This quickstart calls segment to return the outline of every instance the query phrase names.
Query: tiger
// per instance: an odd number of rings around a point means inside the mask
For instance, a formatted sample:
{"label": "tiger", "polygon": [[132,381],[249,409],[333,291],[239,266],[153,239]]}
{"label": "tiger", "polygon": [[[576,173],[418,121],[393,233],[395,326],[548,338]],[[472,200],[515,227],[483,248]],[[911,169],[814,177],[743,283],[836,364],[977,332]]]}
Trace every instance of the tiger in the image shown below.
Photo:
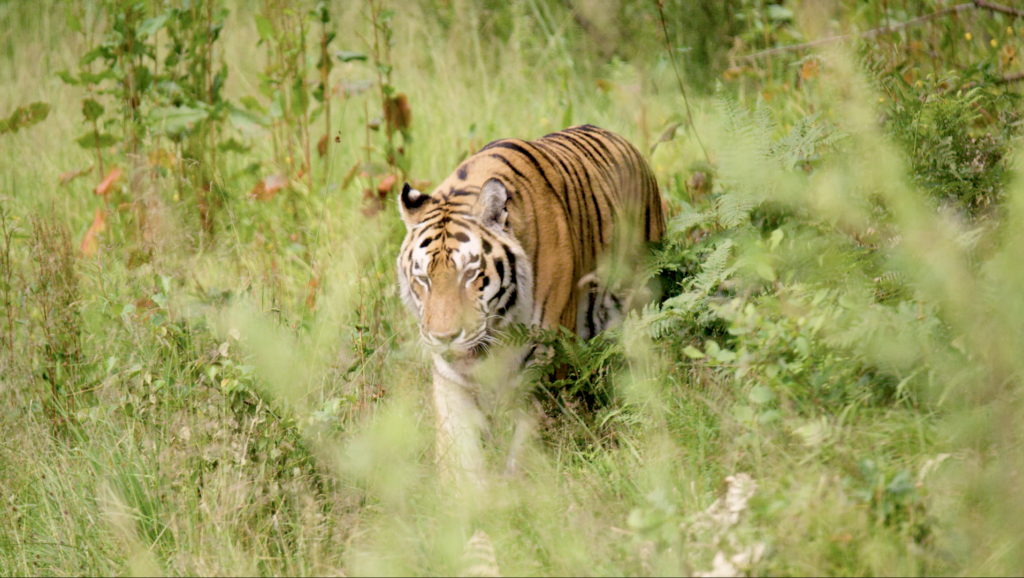
{"label": "tiger", "polygon": [[[398,199],[399,212],[407,230],[397,261],[399,296],[418,321],[420,337],[433,359],[432,395],[437,425],[437,450],[446,475],[480,480],[483,473],[482,440],[489,423],[477,399],[480,389],[472,370],[500,335],[515,323],[553,331],[561,326],[587,340],[622,318],[623,296],[602,277],[601,259],[611,253],[614,239],[627,231],[636,245],[658,242],[666,231],[661,195],[652,169],[638,150],[622,137],[592,125],[580,125],[532,140],[504,139],[492,142],[468,157],[428,195],[404,183]],[[516,361],[520,369],[529,364],[539,348],[531,347]],[[511,455],[505,469],[514,470],[515,458]]]}

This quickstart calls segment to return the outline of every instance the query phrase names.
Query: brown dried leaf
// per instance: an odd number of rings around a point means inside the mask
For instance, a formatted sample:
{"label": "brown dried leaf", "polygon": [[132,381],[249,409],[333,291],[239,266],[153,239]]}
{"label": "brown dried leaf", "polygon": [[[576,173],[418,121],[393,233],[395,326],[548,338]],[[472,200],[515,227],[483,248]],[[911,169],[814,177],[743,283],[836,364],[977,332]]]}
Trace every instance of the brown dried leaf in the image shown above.
{"label": "brown dried leaf", "polygon": [[86,169],[79,169],[60,173],[59,178],[60,186],[64,186],[71,181],[81,176],[91,173],[93,166],[90,166]]}
{"label": "brown dried leaf", "polygon": [[173,153],[165,149],[157,149],[150,152],[148,156],[148,166],[151,167],[161,166],[165,168],[171,168],[176,164],[177,160]]}
{"label": "brown dried leaf", "polygon": [[362,214],[367,218],[371,218],[377,215],[383,208],[382,200],[381,197],[370,188],[365,188],[363,194],[363,201],[364,205],[361,209]]}
{"label": "brown dried leaf", "polygon": [[744,70],[743,68],[736,66],[732,66],[723,71],[723,78],[727,80],[734,80],[740,77]]}
{"label": "brown dried leaf", "polygon": [[90,257],[95,256],[98,251],[98,242],[97,235],[106,229],[105,220],[105,210],[97,208],[94,216],[94,220],[84,236],[80,247],[81,251],[85,256]]}
{"label": "brown dried leaf", "polygon": [[141,320],[147,320],[152,316],[153,312],[160,308],[158,304],[148,297],[143,297],[135,300],[136,314]]}
{"label": "brown dried leaf", "polygon": [[383,108],[384,116],[389,126],[398,130],[406,130],[411,124],[412,116],[411,107],[409,104],[407,96],[403,93],[398,93],[395,97],[386,99]]}
{"label": "brown dried leaf", "polygon": [[801,78],[804,80],[808,80],[818,75],[819,71],[819,65],[817,60],[811,59],[804,62],[801,67]]}
{"label": "brown dried leaf", "polygon": [[137,311],[145,311],[158,308],[158,304],[154,302],[151,298],[147,297],[141,297],[135,301],[135,306]]}
{"label": "brown dried leaf", "polygon": [[278,174],[274,174],[266,177],[255,185],[248,195],[249,199],[265,202],[272,200],[278,192],[287,186],[288,181],[285,176]]}
{"label": "brown dried leaf", "polygon": [[349,186],[357,174],[361,165],[360,161],[356,161],[345,176],[343,180],[341,185],[341,189],[344,190]]}
{"label": "brown dried leaf", "polygon": [[1000,54],[1000,64],[1005,67],[1013,65],[1017,63],[1016,49],[1010,44],[1004,44]]}
{"label": "brown dried leaf", "polygon": [[412,188],[421,192],[429,192],[432,182],[428,180],[420,179],[413,179],[408,182]]}
{"label": "brown dried leaf", "polygon": [[707,173],[700,171],[694,171],[686,182],[686,187],[692,201],[696,202],[701,199],[709,193],[711,188],[711,181]]}
{"label": "brown dried leaf", "polygon": [[650,154],[653,155],[659,144],[663,142],[668,142],[674,139],[677,129],[683,124],[679,122],[672,122],[667,127],[655,143],[651,147]]}
{"label": "brown dried leaf", "polygon": [[318,277],[312,277],[308,284],[307,293],[305,302],[307,310],[314,311],[316,307],[316,299],[320,283]]}
{"label": "brown dried leaf", "polygon": [[372,81],[366,80],[353,81],[343,80],[337,85],[333,89],[334,94],[347,98],[359,95],[373,87]]}
{"label": "brown dried leaf", "polygon": [[382,179],[378,185],[377,189],[379,194],[382,199],[386,197],[389,192],[393,189],[396,179],[395,175],[389,174]]}
{"label": "brown dried leaf", "polygon": [[110,170],[110,171],[99,185],[94,189],[94,193],[99,196],[107,196],[114,184],[119,180],[122,175],[122,170],[115,167]]}
{"label": "brown dried leaf", "polygon": [[322,159],[326,155],[327,151],[328,141],[328,135],[324,134],[319,141],[317,147],[318,154]]}

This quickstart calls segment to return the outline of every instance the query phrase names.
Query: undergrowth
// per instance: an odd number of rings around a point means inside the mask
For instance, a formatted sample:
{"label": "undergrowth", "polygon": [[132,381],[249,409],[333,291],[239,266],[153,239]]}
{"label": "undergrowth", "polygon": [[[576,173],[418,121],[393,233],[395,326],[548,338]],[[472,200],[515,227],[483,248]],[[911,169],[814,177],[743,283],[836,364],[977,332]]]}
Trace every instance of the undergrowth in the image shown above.
{"label": "undergrowth", "polygon": [[[0,574],[705,574],[1018,574],[1022,567],[1019,467],[1021,188],[1016,169],[1020,23],[1010,11],[964,8],[953,18],[938,1],[809,3],[763,2],[281,2],[99,0],[79,3],[23,3],[0,7],[0,373]],[[585,343],[569,332],[516,329],[511,338],[545,342],[551,355],[522,377],[523,396],[494,395],[488,458],[495,476],[478,492],[457,492],[437,476],[428,365],[395,288],[394,259],[404,232],[392,196],[404,180],[426,190],[491,139],[531,138],[580,122],[615,130],[647,152],[664,196],[669,232],[638,264],[634,285],[652,296],[617,328]],[[538,430],[522,451],[523,474],[499,479],[519,411],[533,412]],[[876,31],[823,48],[758,52],[852,31]],[[876,29],[929,16],[892,33]],[[678,79],[663,37],[682,63]]]}

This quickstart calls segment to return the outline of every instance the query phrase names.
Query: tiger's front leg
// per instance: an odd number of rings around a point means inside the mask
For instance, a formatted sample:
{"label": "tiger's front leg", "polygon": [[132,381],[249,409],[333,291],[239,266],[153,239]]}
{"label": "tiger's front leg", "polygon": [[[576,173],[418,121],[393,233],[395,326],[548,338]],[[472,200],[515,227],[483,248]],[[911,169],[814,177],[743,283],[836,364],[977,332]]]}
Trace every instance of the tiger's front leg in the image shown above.
{"label": "tiger's front leg", "polygon": [[486,425],[486,418],[479,407],[471,385],[457,375],[447,375],[451,369],[443,362],[435,362],[433,372],[433,397],[437,422],[437,457],[443,478],[480,485],[483,480],[484,463],[481,438]]}

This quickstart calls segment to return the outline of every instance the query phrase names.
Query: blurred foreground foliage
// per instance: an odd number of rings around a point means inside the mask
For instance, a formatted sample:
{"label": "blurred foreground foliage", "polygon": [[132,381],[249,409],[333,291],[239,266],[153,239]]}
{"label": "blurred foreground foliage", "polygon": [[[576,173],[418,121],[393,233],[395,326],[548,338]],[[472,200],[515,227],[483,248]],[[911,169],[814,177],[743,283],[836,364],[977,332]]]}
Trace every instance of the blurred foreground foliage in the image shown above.
{"label": "blurred foreground foliage", "polygon": [[[1017,173],[1023,23],[1010,3],[676,0],[657,1],[282,2],[99,0],[0,4],[0,176],[0,569],[2,574],[704,574],[1020,574],[1022,527],[1020,411],[1024,190]],[[428,188],[488,141],[507,136],[530,138],[583,121],[614,129],[650,153],[670,217],[668,236],[646,258],[635,288],[654,286],[659,297],[628,317],[623,327],[585,343],[564,331],[532,336],[552,344],[552,361],[527,375],[540,418],[523,475],[459,495],[439,481],[434,463],[427,364],[417,346],[415,324],[398,304],[393,267],[404,229],[392,203],[393,188],[404,179]],[[494,472],[514,435],[510,413],[521,409],[499,391],[490,399]],[[691,122],[673,63],[690,93]]]}

